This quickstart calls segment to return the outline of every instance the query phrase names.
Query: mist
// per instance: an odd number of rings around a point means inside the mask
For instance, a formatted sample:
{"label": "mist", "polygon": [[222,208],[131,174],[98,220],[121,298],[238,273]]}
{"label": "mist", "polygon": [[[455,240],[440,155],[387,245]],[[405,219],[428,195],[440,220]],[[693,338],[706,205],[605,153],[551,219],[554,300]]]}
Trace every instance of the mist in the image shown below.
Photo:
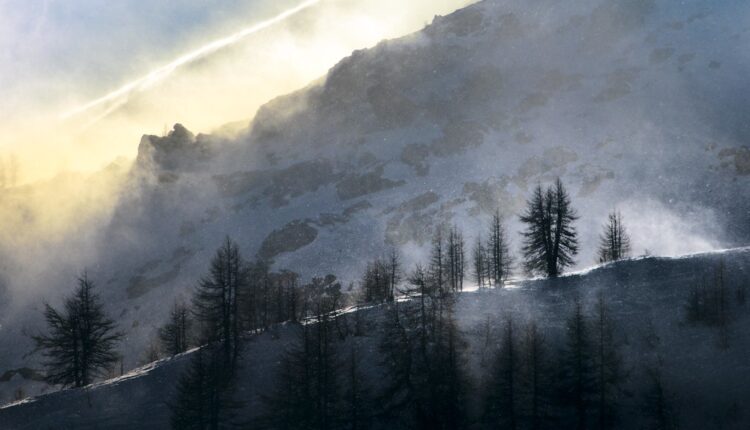
{"label": "mist", "polygon": [[[28,57],[0,77],[32,75],[11,88],[0,121],[0,158],[18,160],[16,178],[0,189],[0,339],[39,327],[42,302],[58,303],[86,269],[129,336],[123,348],[127,366],[133,366],[164,321],[167,305],[190,296],[224,236],[235,238],[247,260],[267,259],[275,270],[290,269],[307,279],[332,273],[347,285],[357,285],[368,261],[397,249],[407,271],[427,260],[429,244],[438,226],[456,225],[463,231],[468,250],[478,236],[486,233],[492,213],[501,211],[516,260],[515,275],[521,278],[522,214],[535,185],[547,186],[560,176],[571,193],[581,248],[571,272],[597,266],[597,248],[608,213],[620,211],[633,245],[632,256],[677,256],[743,245],[749,241],[743,128],[735,121],[718,119],[714,113],[739,97],[737,75],[742,75],[748,57],[729,48],[729,40],[749,41],[747,35],[724,33],[731,9],[716,8],[709,17],[700,1],[678,9],[663,1],[585,1],[568,4],[544,0],[528,2],[484,1],[449,17],[444,15],[472,2],[452,0],[428,1],[323,0],[283,16],[302,2],[229,2],[208,12],[190,1],[179,12],[161,3],[154,15],[176,13],[180,19],[149,20],[122,36],[117,30],[109,48],[79,29],[72,35],[87,40],[80,52],[58,51],[75,57],[39,72],[40,59]],[[198,49],[279,16],[285,17],[258,32],[191,57]],[[0,12],[0,27],[16,28],[24,18]],[[161,23],[175,33],[168,37],[150,28]],[[21,365],[21,359],[8,352],[0,361]],[[139,13],[117,10],[130,25]],[[54,47],[32,48],[36,54],[56,52]],[[41,20],[35,41],[47,28]],[[714,96],[713,87],[729,88]]]}
{"label": "mist", "polygon": [[[174,57],[300,6],[301,2],[238,2],[213,11],[200,23],[189,22],[177,33],[182,39],[163,39],[161,44],[153,44],[154,30],[108,34],[111,42],[129,48],[105,53],[110,64],[101,64],[106,44],[100,44],[83,29],[66,30],[61,26],[68,18],[59,15],[55,6],[46,2],[27,17],[22,11],[1,14],[0,26],[9,32],[33,22],[35,27],[25,34],[24,51],[17,54],[24,60],[0,70],[2,82],[16,81],[4,88],[10,93],[0,105],[3,117],[0,121],[0,151],[8,178],[0,191],[0,209],[5,214],[0,231],[6,263],[17,274],[12,291],[31,296],[41,289],[56,288],[30,266],[49,269],[51,261],[80,269],[96,261],[98,232],[107,226],[123,190],[121,189],[143,134],[163,135],[177,122],[188,124],[193,131],[213,132],[219,135],[235,135],[249,124],[259,106],[277,96],[296,90],[325,74],[328,69],[353,50],[368,47],[381,40],[419,29],[435,14],[446,13],[464,5],[467,1],[416,2],[399,14],[391,13],[397,2],[328,0],[312,5],[226,47],[208,53],[182,65],[160,79],[138,87],[123,96],[81,112],[76,109],[134,79],[170,62]],[[59,38],[81,38],[89,51],[74,52],[47,42],[45,31],[60,32]],[[182,11],[151,5],[154,14],[165,19],[174,12],[203,13],[206,5],[181,4]],[[119,21],[145,29],[154,22],[138,23],[140,13],[117,9]],[[57,50],[81,63],[74,68],[66,62],[59,70],[40,68],[45,63],[60,65],[54,57]],[[95,32],[112,16],[89,16]],[[82,70],[91,65],[107,72],[94,78]],[[10,48],[21,41],[9,37],[4,41]],[[61,247],[68,249],[63,260],[57,256]]]}
{"label": "mist", "polygon": [[[134,158],[141,134],[162,134],[176,122],[188,123],[193,130],[208,132],[235,121],[249,122],[260,105],[275,97],[302,87],[325,73],[327,69],[352,51],[370,46],[381,40],[417,30],[436,14],[449,12],[467,3],[463,1],[415,2],[398,14],[391,13],[397,2],[327,0],[316,4],[218,51],[214,51],[177,69],[165,79],[157,80],[110,104],[73,116],[67,114],[199,47],[257,24],[298,6],[303,2],[248,2],[231,15],[225,11],[202,25],[187,23],[191,33],[171,46],[152,45],[153,32],[144,32],[142,41],[137,33],[128,32],[126,43],[135,47],[130,56],[112,58],[115,52],[106,53],[113,63],[123,63],[124,68],[93,77],[83,69],[101,59],[103,46],[94,46],[90,52],[68,52],[64,55],[76,55],[82,70],[63,68],[63,77],[40,76],[39,68],[47,59],[31,57],[37,52],[54,55],[56,46],[34,47],[33,39],[44,37],[40,34],[30,35],[32,48],[23,53],[27,58],[0,75],[5,78],[30,76],[7,87],[11,95],[0,110],[5,114],[0,127],[4,136],[0,152],[16,154],[20,162],[20,183],[51,177],[62,171],[97,171],[119,156]],[[17,14],[4,14],[3,27],[20,28],[26,22]],[[41,31],[65,31],[42,17],[35,17]],[[164,5],[158,13],[166,19],[172,12]],[[116,43],[126,42],[116,33],[111,38]],[[120,17],[134,26],[135,17]],[[45,80],[44,87],[37,86],[35,80]],[[161,50],[147,53],[148,48]]]}

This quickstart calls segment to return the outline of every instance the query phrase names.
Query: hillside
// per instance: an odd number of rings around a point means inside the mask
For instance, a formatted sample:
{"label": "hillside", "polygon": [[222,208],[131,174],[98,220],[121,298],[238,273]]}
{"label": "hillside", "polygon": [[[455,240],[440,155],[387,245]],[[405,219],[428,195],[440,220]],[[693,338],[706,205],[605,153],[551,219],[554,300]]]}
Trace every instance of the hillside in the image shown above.
{"label": "hillside", "polygon": [[[469,343],[465,356],[476,386],[468,401],[476,405],[479,382],[488,377],[488,369],[481,364],[486,352],[484,348],[485,322],[490,321],[493,342],[499,342],[501,323],[512,316],[520,327],[535,320],[552,352],[564,346],[565,320],[570,316],[575,296],[582,298],[588,316],[599,291],[603,292],[616,328],[614,337],[620,347],[627,376],[620,402],[620,428],[642,428],[646,414],[643,408],[647,377],[646,370],[661,359],[665,386],[672,397],[683,429],[721,428],[746,428],[750,422],[750,392],[746,383],[750,378],[747,356],[750,352],[750,305],[735,303],[734,293],[750,284],[750,248],[672,258],[649,257],[610,264],[554,280],[528,280],[501,290],[489,290],[461,293],[456,310],[460,332]],[[0,417],[4,430],[50,429],[123,428],[159,429],[168,426],[169,412],[166,403],[173,399],[176,380],[191,356],[193,351],[171,359],[162,360],[115,379],[84,388],[53,393],[1,408]],[[237,397],[244,402],[243,419],[260,417],[264,408],[259,396],[271,394],[278,374],[280,357],[295,336],[297,325],[281,324],[260,335],[246,335]],[[721,263],[725,265],[727,287],[732,294],[728,349],[721,348],[718,329],[688,323],[685,309],[691,287],[714,274]],[[382,326],[386,305],[351,312],[339,317],[351,324],[359,311],[368,326],[364,336],[348,337],[342,345],[355,343],[366,356],[365,380],[376,385],[383,379],[382,358],[378,346],[382,340]]]}
{"label": "hillside", "polygon": [[[86,267],[100,287],[108,309],[128,335],[122,347],[126,368],[134,367],[175,299],[188,297],[223,237],[230,234],[242,247],[245,255],[272,260],[276,268],[290,268],[306,278],[333,273],[346,282],[358,280],[366,261],[396,246],[410,265],[422,259],[434,225],[456,222],[470,239],[485,226],[489,215],[498,207],[506,218],[516,248],[520,242],[517,216],[532,187],[560,176],[572,190],[583,247],[577,267],[591,264],[601,225],[611,207],[620,207],[633,235],[636,254],[674,255],[749,243],[747,190],[750,171],[744,92],[750,57],[741,47],[749,41],[748,29],[737,25],[737,16],[748,16],[750,4],[739,1],[715,2],[695,0],[679,4],[665,0],[583,0],[572,4],[549,0],[517,1],[485,0],[434,21],[420,32],[352,54],[307,88],[267,103],[237,139],[197,134],[178,124],[167,136],[144,136],[112,216],[81,234],[72,251],[69,242],[51,243],[31,255],[44,264],[23,265],[24,252],[7,248],[7,299],[0,323],[0,344],[15,346],[0,353],[0,372],[31,366],[23,356],[31,347],[25,334],[40,327],[39,306],[44,299],[54,304],[71,288],[75,275]],[[16,375],[12,386],[0,380],[0,391],[12,392],[19,382]],[[629,309],[649,296],[622,305]]]}

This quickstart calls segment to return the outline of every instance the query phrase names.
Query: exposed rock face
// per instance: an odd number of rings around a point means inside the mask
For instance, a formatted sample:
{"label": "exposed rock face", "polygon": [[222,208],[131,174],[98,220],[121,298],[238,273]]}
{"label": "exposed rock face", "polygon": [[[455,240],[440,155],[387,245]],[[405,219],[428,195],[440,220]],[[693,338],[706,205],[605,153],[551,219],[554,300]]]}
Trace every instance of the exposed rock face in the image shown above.
{"label": "exposed rock face", "polygon": [[725,166],[732,165],[737,174],[742,175],[750,175],[750,147],[744,146],[746,147],[724,149],[720,151],[719,156]]}
{"label": "exposed rock face", "polygon": [[349,175],[336,185],[337,193],[341,200],[349,200],[358,197],[397,187],[405,184],[404,180],[396,181],[382,177],[383,171],[382,166],[372,171],[364,174],[353,174]]}
{"label": "exposed rock face", "polygon": [[175,124],[172,130],[165,136],[144,135],[139,145],[136,165],[143,168],[154,168],[164,171],[191,170],[208,160],[213,155],[209,137],[204,135],[196,136],[180,124]]}
{"label": "exposed rock face", "polygon": [[315,191],[342,178],[342,173],[338,172],[335,165],[331,160],[316,159],[297,163],[281,168],[241,172],[237,172],[227,175],[218,175],[213,178],[223,196],[228,197],[240,197],[250,195],[256,195],[252,202],[256,203],[261,199],[267,199],[273,207],[277,208],[288,204],[290,200]]}
{"label": "exposed rock face", "polygon": [[312,243],[316,238],[318,234],[317,230],[306,222],[302,221],[293,221],[282,228],[271,232],[262,243],[258,255],[263,259],[270,260],[280,254],[295,251]]}
{"label": "exposed rock face", "polygon": [[[184,264],[196,253],[191,250],[183,248],[178,248],[172,254],[171,259],[165,262],[161,260],[155,260],[144,265],[131,279],[126,291],[129,299],[137,298],[146,294],[152,290],[168,284],[179,276]],[[146,275],[160,269],[163,265],[167,266],[165,270],[152,275]]]}

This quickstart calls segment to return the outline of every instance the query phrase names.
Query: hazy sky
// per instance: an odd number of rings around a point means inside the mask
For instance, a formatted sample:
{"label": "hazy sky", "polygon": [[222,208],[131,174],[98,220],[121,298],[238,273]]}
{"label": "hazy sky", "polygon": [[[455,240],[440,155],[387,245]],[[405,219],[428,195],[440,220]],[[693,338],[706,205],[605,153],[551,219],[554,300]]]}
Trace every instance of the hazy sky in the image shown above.
{"label": "hazy sky", "polygon": [[[3,115],[26,114],[17,110],[29,107],[25,100],[29,97],[55,102],[62,98],[94,97],[128,78],[143,72],[183,50],[188,50],[223,27],[242,25],[239,18],[251,19],[262,16],[258,1],[224,0],[212,1],[210,6],[204,1],[176,1],[160,0],[148,2],[129,0],[106,3],[90,0],[64,1],[42,0],[4,0],[0,5],[0,80],[4,92]],[[276,0],[281,9],[292,1]]]}
{"label": "hazy sky", "polygon": [[274,17],[305,2],[301,0],[149,0],[123,0],[112,2],[88,0],[0,0],[0,156],[16,153],[23,164],[22,173],[26,180],[49,176],[61,170],[95,170],[118,156],[134,157],[141,134],[157,133],[179,121],[195,131],[208,131],[227,122],[250,119],[262,102],[305,85],[355,49],[370,46],[378,41],[418,30],[436,14],[444,14],[471,2],[466,0],[410,0],[407,7],[402,0],[322,0],[300,13],[186,67],[182,67],[158,84],[133,93],[102,120],[98,120],[112,104],[63,121],[60,115],[107,94],[200,47]]}

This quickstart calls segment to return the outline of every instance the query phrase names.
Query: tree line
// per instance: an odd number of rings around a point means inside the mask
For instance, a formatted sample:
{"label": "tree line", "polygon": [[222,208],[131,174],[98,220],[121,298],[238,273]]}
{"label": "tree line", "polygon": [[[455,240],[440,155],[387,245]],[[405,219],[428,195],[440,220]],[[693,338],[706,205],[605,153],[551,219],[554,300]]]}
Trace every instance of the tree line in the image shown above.
{"label": "tree line", "polygon": [[[676,429],[677,425],[674,397],[660,368],[647,365],[634,370],[626,367],[621,349],[624,335],[612,317],[604,294],[599,294],[594,303],[587,306],[579,299],[575,299],[564,327],[562,342],[547,337],[546,330],[532,320],[523,322],[511,315],[504,316],[498,330],[491,322],[479,329],[485,351],[478,369],[469,362],[469,341],[458,325],[455,307],[457,294],[440,286],[438,269],[429,264],[417,267],[407,275],[403,293],[414,299],[386,303],[382,320],[366,322],[367,327],[360,333],[357,313],[340,315],[321,314],[312,324],[298,326],[295,337],[278,364],[274,389],[262,395],[263,412],[252,428],[271,429],[332,429],[400,428],[421,429],[554,429],[558,428],[613,429],[624,417],[622,407],[625,396],[624,384],[635,370],[647,380],[639,394],[645,408],[640,416],[647,428]],[[377,353],[364,353],[361,338],[377,332]]]}
{"label": "tree line", "polygon": [[[525,273],[555,278],[574,263],[579,250],[578,235],[574,223],[579,217],[572,205],[570,196],[560,179],[546,189],[538,184],[519,219],[526,226],[522,232],[522,268]],[[465,238],[457,226],[438,226],[431,242],[431,265],[438,268],[438,283],[442,285],[447,279],[449,289],[455,292],[463,290],[464,280],[470,277],[479,288],[498,288],[503,286],[514,272],[516,260],[510,249],[510,242],[500,211],[497,209],[485,231],[476,237],[467,263]],[[368,264],[361,285],[366,302],[390,302],[394,300],[400,278],[397,274],[400,266],[397,253],[393,250],[387,258],[379,258]],[[631,242],[620,212],[614,211],[608,215],[607,223],[603,227],[597,251],[597,262],[604,263],[621,260],[630,257]]]}
{"label": "tree line", "polygon": [[[363,321],[345,324],[333,312],[351,303],[390,303],[382,352],[387,358],[388,394],[379,400],[386,408],[376,413],[395,416],[405,411],[418,428],[459,428],[467,418],[460,404],[468,389],[462,360],[465,343],[457,329],[454,318],[455,293],[462,291],[469,271],[479,287],[502,287],[514,269],[505,227],[498,210],[493,216],[486,234],[477,238],[471,253],[472,261],[467,270],[464,234],[455,226],[438,228],[432,240],[429,261],[405,275],[398,253],[393,251],[385,258],[378,258],[367,265],[358,290],[350,287],[346,292],[333,274],[301,285],[299,275],[288,270],[272,271],[268,260],[245,261],[236,242],[227,237],[211,261],[207,275],[200,280],[190,300],[175,302],[164,325],[158,332],[158,347],[149,352],[148,359],[180,354],[194,347],[199,347],[177,384],[177,393],[170,403],[175,428],[219,428],[234,419],[233,411],[243,406],[234,400],[234,380],[242,355],[242,336],[265,330],[275,323],[287,321],[300,324],[300,339],[286,355],[279,389],[294,391],[268,397],[269,410],[285,410],[284,417],[297,416],[306,427],[293,427],[289,419],[284,425],[271,413],[266,419],[285,428],[337,428],[334,423],[363,421],[376,411],[363,400],[366,396],[358,374],[360,355],[353,347],[344,356],[336,345],[351,334],[361,334]],[[37,349],[43,355],[49,383],[80,388],[107,374],[120,358],[114,348],[123,335],[104,313],[103,306],[88,277],[84,273],[74,294],[66,300],[61,311],[45,304],[48,333],[32,336]],[[526,226],[523,235],[523,268],[528,272],[555,277],[572,264],[578,251],[577,234],[573,224],[578,218],[563,183],[558,180],[551,188],[536,187],[520,219]],[[619,214],[612,214],[602,235],[599,253],[600,261],[613,261],[626,257],[631,246]],[[341,381],[333,369],[349,366],[349,381]],[[399,304],[398,296],[413,298],[408,304]],[[489,417],[501,405],[488,408]],[[512,353],[501,361],[514,361]],[[512,322],[506,332],[514,334]]]}

